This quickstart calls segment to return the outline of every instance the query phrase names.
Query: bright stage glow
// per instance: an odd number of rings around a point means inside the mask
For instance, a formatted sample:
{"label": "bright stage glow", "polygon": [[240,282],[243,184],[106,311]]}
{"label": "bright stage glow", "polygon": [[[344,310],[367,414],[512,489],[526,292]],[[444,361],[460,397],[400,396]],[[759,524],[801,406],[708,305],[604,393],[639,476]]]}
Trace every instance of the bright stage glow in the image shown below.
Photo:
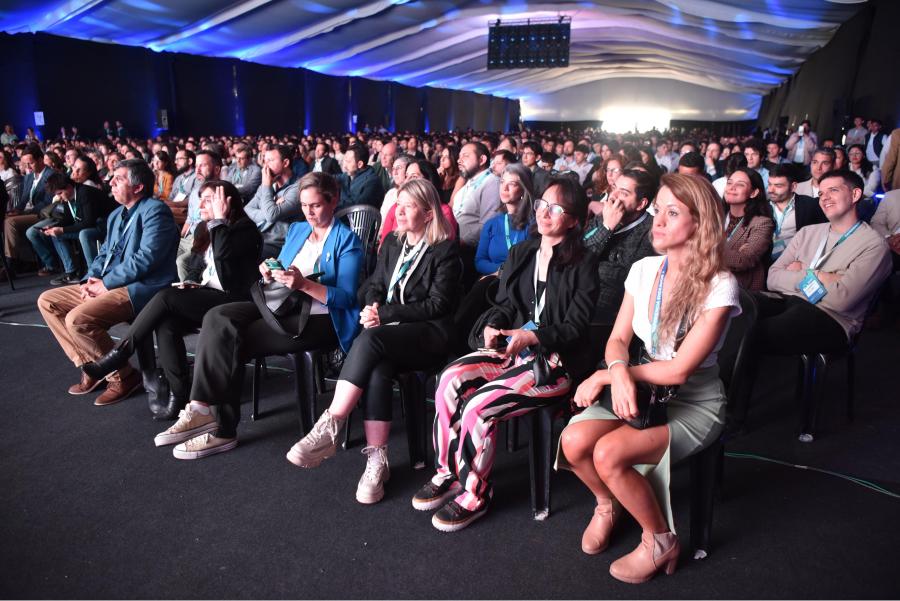
{"label": "bright stage glow", "polygon": [[634,131],[642,132],[654,129],[663,130],[667,129],[672,116],[670,111],[662,108],[644,107],[607,107],[599,110],[598,117],[603,122],[602,127],[604,131],[615,133],[626,133]]}

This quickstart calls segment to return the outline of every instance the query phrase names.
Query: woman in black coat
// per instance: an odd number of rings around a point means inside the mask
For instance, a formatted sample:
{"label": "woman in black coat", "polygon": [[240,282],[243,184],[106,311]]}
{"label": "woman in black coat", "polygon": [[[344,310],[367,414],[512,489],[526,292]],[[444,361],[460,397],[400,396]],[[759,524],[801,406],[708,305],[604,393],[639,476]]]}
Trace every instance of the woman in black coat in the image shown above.
{"label": "woman in black coat", "polygon": [[565,400],[574,382],[593,368],[599,352],[590,354],[589,323],[597,296],[596,267],[582,246],[582,228],[587,212],[586,200],[575,182],[562,178],[552,181],[535,205],[535,236],[512,247],[501,274],[495,307],[484,314],[475,329],[483,332],[480,349],[449,364],[442,373],[435,396],[436,415],[434,433],[437,473],[412,498],[413,507],[422,511],[438,509],[431,520],[435,528],[449,533],[463,528],[485,513],[492,495],[491,476],[498,422]]}
{"label": "woman in black coat", "polygon": [[322,415],[308,435],[293,446],[286,458],[299,467],[315,467],[336,452],[339,433],[354,407],[361,402],[364,411],[367,466],[357,488],[356,497],[359,502],[369,504],[381,501],[389,474],[387,444],[391,423],[393,377],[399,372],[437,368],[445,362],[453,332],[453,314],[460,292],[461,263],[456,242],[450,239],[451,227],[443,214],[437,189],[427,179],[408,179],[399,187],[397,205],[397,228],[384,242],[379,252],[376,270],[360,289],[360,321],[364,329],[354,341],[343,366],[331,405]]}
{"label": "woman in black coat", "polygon": [[263,240],[254,222],[244,213],[240,194],[231,182],[210,179],[200,187],[201,216],[209,232],[210,242],[206,252],[206,266],[201,284],[182,283],[175,287],[159,291],[136,317],[128,331],[111,351],[95,362],[84,364],[83,369],[91,378],[99,379],[124,366],[137,347],[155,332],[158,348],[158,359],[169,388],[168,398],[151,397],[150,408],[157,420],[173,420],[187,402],[190,391],[190,372],[187,362],[184,336],[200,327],[207,310],[222,304],[249,300],[249,288],[259,277],[258,265]]}

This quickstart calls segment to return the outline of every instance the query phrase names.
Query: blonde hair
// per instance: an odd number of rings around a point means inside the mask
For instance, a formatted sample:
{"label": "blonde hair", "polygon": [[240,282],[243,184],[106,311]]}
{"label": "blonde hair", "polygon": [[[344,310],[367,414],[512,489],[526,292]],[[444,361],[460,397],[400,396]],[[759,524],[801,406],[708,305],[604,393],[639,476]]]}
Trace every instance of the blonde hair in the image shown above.
{"label": "blonde hair", "polygon": [[678,201],[687,207],[697,227],[695,233],[686,243],[689,256],[671,293],[671,301],[663,307],[660,322],[660,339],[675,335],[682,318],[686,317],[688,326],[696,321],[710,288],[713,277],[724,269],[724,230],[718,194],[706,178],[682,174],[664,174],[661,179],[661,186],[669,189]]}
{"label": "blonde hair", "polygon": [[[400,194],[405,192],[413,199],[418,207],[424,211],[432,211],[433,219],[426,225],[425,238],[428,245],[432,246],[449,239],[451,235],[451,226],[443,213],[438,191],[430,181],[422,178],[413,178],[405,181],[398,190],[398,200]],[[394,234],[398,236],[401,234],[395,230]]]}

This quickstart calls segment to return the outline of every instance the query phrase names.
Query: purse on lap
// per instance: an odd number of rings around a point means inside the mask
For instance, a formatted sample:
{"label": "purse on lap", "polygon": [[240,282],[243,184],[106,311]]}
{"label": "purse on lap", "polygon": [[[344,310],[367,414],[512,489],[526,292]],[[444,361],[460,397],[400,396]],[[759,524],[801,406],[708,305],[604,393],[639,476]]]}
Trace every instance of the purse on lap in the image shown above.
{"label": "purse on lap", "polygon": [[[291,337],[296,340],[300,337],[309,319],[312,299],[309,295],[303,292],[289,288],[277,281],[266,282],[260,278],[250,289],[251,297],[265,322],[277,332]],[[297,326],[292,327],[289,320],[294,315],[298,316]],[[310,278],[315,280],[319,278]]]}

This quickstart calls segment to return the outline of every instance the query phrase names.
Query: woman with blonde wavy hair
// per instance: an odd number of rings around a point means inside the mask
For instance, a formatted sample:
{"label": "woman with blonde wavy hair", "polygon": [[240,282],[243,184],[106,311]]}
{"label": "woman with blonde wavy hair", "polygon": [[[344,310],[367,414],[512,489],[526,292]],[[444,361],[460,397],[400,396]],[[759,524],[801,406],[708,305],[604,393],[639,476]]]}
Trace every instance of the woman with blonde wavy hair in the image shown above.
{"label": "woman with blonde wavy hair", "polygon": [[451,226],[442,213],[438,190],[430,181],[416,178],[406,180],[399,188],[396,213],[397,230],[386,238],[379,251],[375,271],[361,287],[359,294],[363,306],[358,319],[364,330],[354,339],[343,365],[330,407],[325,410],[311,431],[291,448],[286,457],[297,467],[314,468],[336,453],[339,435],[353,409],[359,404],[364,412],[364,428],[367,445],[361,450],[368,458],[365,470],[357,485],[356,498],[362,504],[375,504],[384,497],[384,486],[390,475],[387,446],[392,418],[393,378],[399,372],[437,369],[444,364],[453,335],[453,311],[459,299],[461,266],[457,243],[451,239]]}
{"label": "woman with blonde wavy hair", "polygon": [[[607,547],[611,531],[622,509],[628,511],[643,528],[641,543],[633,552],[611,563],[610,574],[623,582],[638,583],[648,580],[662,567],[669,575],[675,570],[680,549],[675,532],[669,496],[669,465],[703,449],[719,436],[723,426],[726,400],[718,373],[717,358],[730,318],[740,313],[738,283],[725,267],[723,256],[723,226],[718,197],[707,180],[687,175],[663,175],[651,234],[653,246],[660,256],[644,258],[633,265],[625,282],[625,295],[606,349],[606,369],[596,371],[577,388],[575,404],[586,409],[571,420],[561,437],[558,465],[572,470],[596,497],[596,509],[582,537],[582,551],[596,555]],[[678,387],[676,397],[668,403],[666,423],[637,430],[626,421],[638,417],[635,382]],[[646,361],[630,366],[628,348],[635,334],[644,343]]]}

